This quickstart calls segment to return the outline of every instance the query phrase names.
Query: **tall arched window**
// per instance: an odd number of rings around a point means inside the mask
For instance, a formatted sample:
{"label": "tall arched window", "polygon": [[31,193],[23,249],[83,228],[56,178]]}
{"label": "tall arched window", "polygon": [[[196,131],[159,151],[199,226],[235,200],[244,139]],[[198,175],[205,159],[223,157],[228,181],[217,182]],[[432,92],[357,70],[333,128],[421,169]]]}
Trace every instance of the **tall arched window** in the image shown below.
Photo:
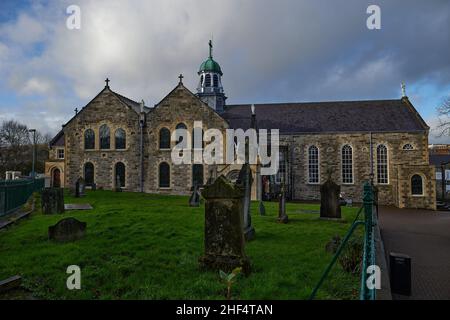
{"label": "tall arched window", "polygon": [[110,131],[109,127],[105,124],[104,124],[99,128],[100,144],[100,149],[110,149]]}
{"label": "tall arched window", "polygon": [[125,149],[126,147],[126,133],[124,129],[123,129],[120,128],[115,131],[115,149]]}
{"label": "tall arched window", "polygon": [[411,179],[411,191],[412,195],[423,195],[423,183],[422,178],[420,175],[416,174],[417,175],[413,175]]}
{"label": "tall arched window", "polygon": [[205,87],[210,87],[211,85],[211,76],[210,74],[206,74],[205,77]]}
{"label": "tall arched window", "polygon": [[161,128],[159,134],[159,148],[162,149],[170,149],[170,130],[164,127],[165,128]]}
{"label": "tall arched window", "polygon": [[[179,123],[176,127],[176,129],[182,129],[187,130],[187,126],[183,123]],[[183,137],[182,136],[178,137],[178,138],[176,142],[176,144],[181,143],[179,142],[183,141]],[[186,146],[187,148],[187,145]]]}
{"label": "tall arched window", "polygon": [[345,184],[349,184],[353,183],[353,162],[352,147],[349,145],[344,145],[342,148],[342,182]]}
{"label": "tall arched window", "polygon": [[85,185],[90,186],[94,183],[94,166],[91,162],[87,162],[84,166],[84,175]]}
{"label": "tall arched window", "polygon": [[219,75],[215,74],[213,76],[213,85],[214,87],[218,87],[219,85],[218,76]]}
{"label": "tall arched window", "polygon": [[386,146],[384,145],[379,145],[377,148],[377,182],[380,184],[387,184],[388,182],[388,151]]}
{"label": "tall arched window", "polygon": [[95,134],[93,130],[91,129],[87,129],[84,134],[84,148],[87,150],[95,149]]}
{"label": "tall arched window", "polygon": [[203,175],[203,165],[201,164],[193,164],[192,169],[192,176],[193,180],[192,184],[194,185],[201,186],[204,184]]}
{"label": "tall arched window", "polygon": [[319,183],[319,151],[317,147],[313,145],[308,148],[308,182],[313,184],[318,183]]}
{"label": "tall arched window", "polygon": [[170,167],[168,163],[164,162],[161,162],[159,166],[159,187],[162,188],[169,188],[170,186]]}
{"label": "tall arched window", "polygon": [[124,163],[120,162],[119,162],[115,164],[115,170],[114,181],[114,185],[117,187],[125,187],[125,167]]}
{"label": "tall arched window", "polygon": [[200,77],[200,87],[204,86],[203,85],[203,82],[204,78],[203,73]]}

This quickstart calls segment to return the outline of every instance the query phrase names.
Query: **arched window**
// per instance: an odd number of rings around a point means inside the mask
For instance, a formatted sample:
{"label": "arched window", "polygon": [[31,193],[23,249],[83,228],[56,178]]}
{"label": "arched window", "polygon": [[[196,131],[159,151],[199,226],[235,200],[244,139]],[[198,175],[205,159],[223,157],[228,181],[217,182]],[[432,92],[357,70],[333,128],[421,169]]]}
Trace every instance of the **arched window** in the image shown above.
{"label": "arched window", "polygon": [[162,188],[169,188],[170,186],[170,167],[168,163],[164,162],[162,162],[159,166],[159,187]]}
{"label": "arched window", "polygon": [[203,73],[200,77],[200,87],[204,86],[203,85],[203,82],[204,78]]}
{"label": "arched window", "polygon": [[115,131],[115,149],[125,149],[126,147],[126,133],[124,129],[123,129],[120,128]]}
{"label": "arched window", "polygon": [[110,131],[109,127],[105,124],[104,124],[99,128],[100,144],[100,149],[110,149]]}
{"label": "arched window", "polygon": [[319,183],[319,151],[317,147],[313,145],[309,147],[308,152],[308,182],[313,184],[315,183]]}
{"label": "arched window", "polygon": [[206,74],[205,77],[205,87],[210,87],[211,85],[211,76],[210,74]]}
{"label": "arched window", "polygon": [[349,145],[344,145],[342,148],[342,182],[345,184],[349,184],[353,183],[353,162],[352,147]]}
{"label": "arched window", "polygon": [[203,175],[203,165],[201,164],[193,164],[192,169],[192,180],[193,178],[192,184],[194,185],[201,186],[204,184]]}
{"label": "arched window", "polygon": [[423,195],[423,183],[422,178],[420,175],[416,174],[417,175],[413,175],[411,179],[411,191],[412,195]]}
{"label": "arched window", "polygon": [[125,187],[125,165],[121,162],[119,162],[115,164],[115,168],[114,183],[116,187]]}
{"label": "arched window", "polygon": [[[179,123],[176,127],[176,129],[182,129],[187,130],[187,126],[183,123]],[[183,137],[182,136],[178,137],[178,138],[176,142],[176,144],[181,143],[179,142],[183,141]]]}
{"label": "arched window", "polygon": [[94,166],[91,162],[87,162],[84,166],[84,175],[85,185],[88,186],[92,186],[92,185],[94,182]]}
{"label": "arched window", "polygon": [[162,149],[170,149],[170,130],[164,127],[165,128],[161,128],[159,134],[159,148]]}
{"label": "arched window", "polygon": [[377,148],[377,182],[380,184],[387,184],[388,182],[388,154],[387,147],[383,145],[379,145]]}
{"label": "arched window", "polygon": [[402,149],[405,150],[413,150],[414,148],[411,144],[407,143],[409,144],[405,144]]}
{"label": "arched window", "polygon": [[219,85],[218,76],[219,75],[215,74],[213,76],[213,85],[214,87],[218,87]]}
{"label": "arched window", "polygon": [[93,130],[91,129],[87,129],[84,134],[84,146],[86,150],[95,149],[95,134]]}

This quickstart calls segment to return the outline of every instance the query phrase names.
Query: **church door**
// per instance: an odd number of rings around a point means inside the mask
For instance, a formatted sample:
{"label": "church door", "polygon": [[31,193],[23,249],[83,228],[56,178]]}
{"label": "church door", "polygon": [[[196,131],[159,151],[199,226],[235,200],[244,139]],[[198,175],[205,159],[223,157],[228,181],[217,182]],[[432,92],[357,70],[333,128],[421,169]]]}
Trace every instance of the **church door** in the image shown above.
{"label": "church door", "polygon": [[60,170],[56,168],[56,169],[53,170],[52,180],[52,186],[55,188],[59,188],[61,186],[60,175]]}

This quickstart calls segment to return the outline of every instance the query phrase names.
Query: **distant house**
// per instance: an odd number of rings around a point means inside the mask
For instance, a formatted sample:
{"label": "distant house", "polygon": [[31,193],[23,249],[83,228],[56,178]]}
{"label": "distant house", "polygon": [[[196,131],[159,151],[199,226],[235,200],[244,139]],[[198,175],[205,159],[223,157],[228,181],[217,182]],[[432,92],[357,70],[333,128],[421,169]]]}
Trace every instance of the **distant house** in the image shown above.
{"label": "distant house", "polygon": [[450,144],[441,144],[437,145],[429,145],[429,155],[430,165],[434,166],[436,171],[436,191],[437,199],[443,199],[442,195],[446,193],[446,199],[450,199]]}

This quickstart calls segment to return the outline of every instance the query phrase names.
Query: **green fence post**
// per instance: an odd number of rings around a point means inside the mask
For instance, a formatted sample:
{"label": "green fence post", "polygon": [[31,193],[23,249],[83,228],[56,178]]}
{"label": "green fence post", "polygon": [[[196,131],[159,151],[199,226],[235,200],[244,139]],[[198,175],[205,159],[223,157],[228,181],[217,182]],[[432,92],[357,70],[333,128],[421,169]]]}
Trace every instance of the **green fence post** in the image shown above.
{"label": "green fence post", "polygon": [[361,283],[360,300],[375,300],[375,289],[368,289],[366,282],[367,280],[367,268],[371,265],[375,264],[374,239],[373,222],[374,191],[372,186],[368,181],[364,185],[363,190],[364,192],[363,203],[365,215],[365,224],[364,247],[364,253],[362,266],[361,279]]}

